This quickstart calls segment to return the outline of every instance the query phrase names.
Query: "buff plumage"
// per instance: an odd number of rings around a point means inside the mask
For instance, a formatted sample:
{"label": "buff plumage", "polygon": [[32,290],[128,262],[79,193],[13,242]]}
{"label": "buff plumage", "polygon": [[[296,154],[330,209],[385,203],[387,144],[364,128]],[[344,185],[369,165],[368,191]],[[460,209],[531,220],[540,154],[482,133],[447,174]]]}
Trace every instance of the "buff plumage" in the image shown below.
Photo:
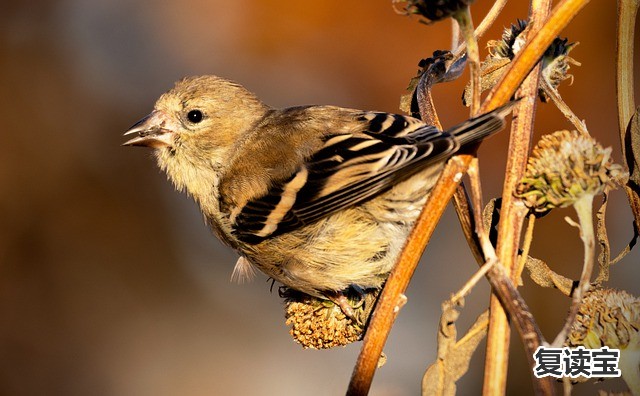
{"label": "buff plumage", "polygon": [[184,78],[158,100],[152,113],[133,126],[127,133],[137,135],[125,144],[154,147],[158,163],[179,190],[185,190],[198,202],[207,221],[217,236],[241,255],[241,270],[253,266],[284,285],[317,297],[333,296],[348,288],[379,288],[385,281],[445,161],[463,147],[475,143],[502,128],[510,105],[467,121],[444,132],[411,117],[328,106],[308,106],[279,109],[270,108],[239,84],[214,76]]}

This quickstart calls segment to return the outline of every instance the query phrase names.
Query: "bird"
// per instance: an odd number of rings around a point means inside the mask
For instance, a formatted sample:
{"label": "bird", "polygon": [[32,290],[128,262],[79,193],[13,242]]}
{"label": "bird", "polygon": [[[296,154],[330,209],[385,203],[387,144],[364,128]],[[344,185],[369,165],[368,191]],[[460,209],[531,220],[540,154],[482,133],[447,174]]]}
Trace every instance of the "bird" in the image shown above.
{"label": "bird", "polygon": [[443,131],[416,118],[392,113],[359,110],[327,105],[309,105],[277,109],[264,104],[257,96],[236,82],[218,76],[206,75],[184,78],[158,99],[152,112],[129,128],[125,134],[133,137],[122,145],[152,147],[159,166],[179,191],[184,191],[198,203],[206,222],[216,236],[240,255],[233,273],[246,274],[258,269],[280,284],[311,296],[336,302],[348,316],[351,312],[345,297],[347,290],[380,289],[387,278],[446,161],[459,151],[475,147],[481,140],[503,128],[511,108],[508,104]]}

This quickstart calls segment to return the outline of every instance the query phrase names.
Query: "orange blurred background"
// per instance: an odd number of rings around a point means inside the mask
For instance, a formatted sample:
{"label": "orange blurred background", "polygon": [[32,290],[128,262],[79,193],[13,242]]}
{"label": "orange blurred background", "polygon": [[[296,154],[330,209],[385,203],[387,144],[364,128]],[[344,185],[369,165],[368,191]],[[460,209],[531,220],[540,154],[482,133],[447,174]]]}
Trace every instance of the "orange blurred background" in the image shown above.
{"label": "orange blurred background", "polygon": [[[315,103],[396,112],[400,98],[420,59],[450,46],[450,22],[427,26],[395,13],[390,1],[213,1],[193,0],[154,2],[141,0],[89,1],[3,1],[0,16],[0,117],[2,121],[0,158],[0,395],[298,395],[344,394],[361,343],[329,351],[303,350],[289,337],[280,300],[262,274],[251,284],[236,285],[228,281],[237,256],[212,237],[194,203],[174,190],[155,166],[149,150],[120,147],[125,129],[150,111],[156,98],[182,76],[211,73],[239,81],[276,107]],[[436,335],[441,303],[477,270],[452,209],[447,210],[408,291],[409,302],[401,312],[385,349],[389,361],[375,376],[371,395],[418,395],[422,373],[436,357]],[[561,35],[580,43],[570,55],[583,64],[571,68],[574,84],[563,83],[558,90],[601,143],[614,147],[614,157],[620,161],[614,88],[615,2],[591,2]],[[562,220],[575,215],[570,209],[559,210],[537,223],[533,253],[559,272],[576,279],[581,269],[582,249],[577,231]],[[526,278],[523,292],[547,339],[552,339],[559,330],[570,301],[555,290],[542,290]],[[508,134],[503,133],[483,144],[480,154],[486,200],[500,194]],[[435,87],[436,104],[445,127],[465,119],[469,111],[459,103],[464,80]],[[628,242],[632,233],[631,216],[622,193],[613,194],[608,223],[614,255]],[[609,285],[640,295],[638,249],[613,268]],[[532,388],[518,336],[512,342],[508,393],[529,394]],[[468,299],[458,326],[460,334],[487,305],[489,288],[483,281]],[[552,104],[538,107],[536,135],[571,127]],[[478,394],[481,387],[484,343],[458,387],[460,394]],[[499,38],[503,27],[528,14],[526,2],[512,2],[486,38]],[[484,1],[473,7],[474,18],[478,23],[491,3]],[[577,386],[574,394],[595,394],[593,386]],[[607,381],[598,388],[625,389],[619,381]]]}

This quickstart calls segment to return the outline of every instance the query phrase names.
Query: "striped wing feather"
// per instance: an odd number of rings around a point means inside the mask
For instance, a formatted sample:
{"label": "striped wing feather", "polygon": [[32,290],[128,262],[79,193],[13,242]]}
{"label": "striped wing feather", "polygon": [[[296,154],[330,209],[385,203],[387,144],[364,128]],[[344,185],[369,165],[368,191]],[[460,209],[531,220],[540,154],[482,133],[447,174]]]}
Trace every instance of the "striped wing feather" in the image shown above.
{"label": "striped wing feather", "polygon": [[364,112],[358,118],[367,126],[363,132],[356,134],[342,134],[326,135],[323,146],[309,158],[287,179],[273,185],[267,194],[246,203],[234,218],[234,234],[241,240],[248,243],[257,243],[265,239],[309,224],[337,211],[372,198],[404,179],[437,162],[444,160],[457,150],[458,144],[455,138],[415,119],[386,113]]}

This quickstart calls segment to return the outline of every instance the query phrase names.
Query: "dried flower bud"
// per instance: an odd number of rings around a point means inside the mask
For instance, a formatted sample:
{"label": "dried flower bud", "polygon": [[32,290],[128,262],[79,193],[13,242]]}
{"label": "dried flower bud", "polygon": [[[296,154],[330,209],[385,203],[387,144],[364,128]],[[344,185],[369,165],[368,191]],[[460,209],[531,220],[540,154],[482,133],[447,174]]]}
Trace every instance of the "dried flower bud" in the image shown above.
{"label": "dried flower bud", "polygon": [[516,188],[516,195],[524,199],[527,206],[536,212],[541,213],[557,207],[566,207],[572,205],[581,197],[588,194],[595,196],[603,191],[606,186],[615,184],[624,174],[621,166],[613,163],[611,159],[611,148],[604,148],[590,136],[576,131],[562,130],[543,136],[534,149],[527,165],[527,169],[524,177]]}
{"label": "dried flower bud", "polygon": [[426,18],[426,23],[429,23],[437,21],[450,17],[457,12],[473,3],[474,0],[395,0],[394,3],[405,2],[406,4],[401,13],[408,15],[413,14],[418,14]]}
{"label": "dried flower bud", "polygon": [[603,346],[624,350],[629,347],[636,348],[640,347],[640,300],[623,290],[601,289],[596,289],[589,292],[584,298],[571,331],[566,342],[567,346],[573,347],[582,346],[588,349],[597,349]]}
{"label": "dried flower bud", "polygon": [[350,319],[344,314],[339,306],[328,300],[313,297],[295,290],[283,287],[280,292],[281,297],[285,298],[285,310],[286,324],[291,326],[290,333],[296,342],[300,343],[304,348],[323,349],[346,345],[361,339],[364,333],[365,328],[380,291],[379,289],[368,289],[361,294],[351,290],[346,296],[354,310],[355,320]]}
{"label": "dried flower bud", "polygon": [[[481,90],[484,91],[493,87],[506,71],[507,66],[524,45],[524,38],[522,34],[527,26],[527,21],[518,19],[517,22],[504,30],[501,40],[490,40],[487,44],[489,55],[481,64]],[[578,43],[568,43],[568,39],[556,37],[544,53],[542,59],[542,76],[552,88],[556,89],[561,82],[567,79],[573,79],[573,75],[567,74],[571,64],[579,65],[581,64],[567,55]],[[463,103],[468,106],[470,105],[470,85],[465,88]],[[545,102],[549,99],[542,88],[538,91],[540,99]]]}

